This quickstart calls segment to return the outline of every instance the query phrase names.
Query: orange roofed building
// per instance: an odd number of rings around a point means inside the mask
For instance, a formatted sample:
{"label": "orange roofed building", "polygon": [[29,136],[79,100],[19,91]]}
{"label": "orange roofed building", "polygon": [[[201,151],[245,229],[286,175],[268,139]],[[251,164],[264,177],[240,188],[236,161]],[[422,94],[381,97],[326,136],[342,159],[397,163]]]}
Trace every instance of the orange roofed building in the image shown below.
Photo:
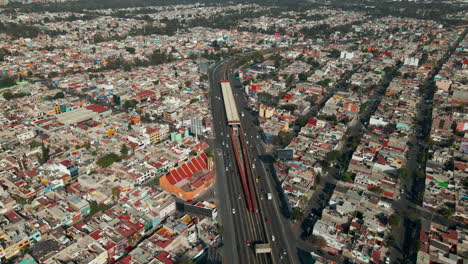
{"label": "orange roofed building", "polygon": [[215,174],[213,170],[213,163],[212,159],[208,158],[206,154],[202,152],[202,153],[190,159],[177,167],[170,169],[169,173],[160,177],[159,181],[160,187],[186,200],[190,200],[197,197],[210,187],[215,181]]}

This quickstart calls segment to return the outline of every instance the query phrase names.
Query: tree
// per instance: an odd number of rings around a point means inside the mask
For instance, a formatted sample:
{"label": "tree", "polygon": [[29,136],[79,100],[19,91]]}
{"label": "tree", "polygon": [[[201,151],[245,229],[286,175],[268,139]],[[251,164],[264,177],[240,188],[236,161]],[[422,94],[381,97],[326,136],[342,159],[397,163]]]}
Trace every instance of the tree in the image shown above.
{"label": "tree", "polygon": [[353,181],[355,177],[355,174],[353,172],[349,171],[347,171],[343,176],[343,181]]}
{"label": "tree", "polygon": [[392,134],[396,129],[396,124],[392,123],[388,123],[390,124],[387,124],[384,128],[385,133],[388,134]]}
{"label": "tree", "polygon": [[190,150],[192,151],[188,154],[191,156],[196,156],[197,154],[198,153],[194,150]]}
{"label": "tree", "polygon": [[208,81],[208,75],[206,74],[202,74],[199,79],[200,82]]}
{"label": "tree", "polygon": [[96,163],[102,168],[106,168],[113,164],[115,162],[119,160],[120,158],[117,154],[113,153],[108,153],[110,154],[107,154],[98,159]]}
{"label": "tree", "polygon": [[442,208],[438,210],[439,214],[440,214],[445,217],[447,218],[451,216],[455,213],[455,210],[452,208]]}
{"label": "tree", "polygon": [[397,171],[397,175],[400,180],[402,180],[407,179],[410,175],[410,170],[407,168],[399,168]]}
{"label": "tree", "polygon": [[308,121],[308,117],[306,116],[299,116],[295,121],[295,125],[301,127],[305,126],[306,125]]}
{"label": "tree", "polygon": [[125,50],[131,54],[134,54],[135,52],[135,48],[131,47],[125,47]]}
{"label": "tree", "polygon": [[131,64],[127,63],[126,62],[123,66],[123,70],[127,72],[129,72],[133,69],[132,68]]}
{"label": "tree", "polygon": [[303,72],[299,74],[298,77],[300,81],[307,81],[307,80],[309,76],[310,75],[305,72]]}
{"label": "tree", "polygon": [[50,157],[49,152],[49,148],[44,145],[46,144],[42,143],[41,150],[42,154],[40,156],[38,160],[39,164],[41,164],[41,165],[45,163],[49,160]]}
{"label": "tree", "polygon": [[353,212],[352,215],[354,217],[359,219],[363,219],[363,213],[359,211],[357,211],[357,210]]}
{"label": "tree", "polygon": [[274,143],[274,144],[282,146],[287,146],[290,142],[294,136],[291,132],[284,131],[280,131]]}
{"label": "tree", "polygon": [[368,189],[372,192],[377,193],[379,194],[383,192],[383,189],[381,187],[377,186],[374,186]]}
{"label": "tree", "polygon": [[54,96],[53,98],[54,100],[57,99],[64,98],[64,93],[62,92],[57,92]]}
{"label": "tree", "polygon": [[112,205],[101,204],[103,203],[98,203],[95,201],[91,201],[90,204],[90,208],[89,215],[91,216],[99,212],[104,211],[112,207],[110,206]]}
{"label": "tree", "polygon": [[134,108],[138,103],[139,102],[134,99],[131,100],[126,100],[123,105],[123,108],[127,109],[132,108]]}
{"label": "tree", "polygon": [[399,225],[400,219],[399,215],[398,215],[394,213],[395,214],[390,215],[389,220],[389,224],[393,227],[395,227]]}
{"label": "tree", "polygon": [[118,187],[113,187],[111,191],[112,195],[112,200],[114,200],[115,201],[120,199],[120,188]]}
{"label": "tree", "polygon": [[334,58],[339,58],[341,54],[342,53],[338,50],[336,49],[334,49],[329,52],[329,57]]}
{"label": "tree", "polygon": [[122,144],[120,152],[122,157],[127,157],[128,155],[129,150],[126,144]]}
{"label": "tree", "polygon": [[327,246],[327,242],[326,241],[322,236],[318,235],[311,234],[307,239],[313,246],[320,248],[325,248]]}
{"label": "tree", "polygon": [[317,82],[317,84],[323,87],[328,87],[329,85],[332,81],[329,79],[323,79],[325,80],[320,80],[322,81]]}
{"label": "tree", "polygon": [[302,219],[303,215],[303,211],[298,207],[294,207],[292,210],[291,215],[292,219],[297,220],[298,220]]}
{"label": "tree", "polygon": [[159,186],[159,177],[155,177],[155,178],[154,182],[156,186]]}
{"label": "tree", "polygon": [[335,150],[328,152],[326,155],[326,161],[331,162],[335,161],[339,156],[340,154],[340,152],[336,150]]}
{"label": "tree", "polygon": [[106,41],[106,39],[99,33],[95,34],[94,34],[93,38],[93,42],[96,43],[98,43]]}
{"label": "tree", "polygon": [[0,79],[0,88],[8,87],[16,85],[16,81],[11,77],[6,75],[4,76]]}
{"label": "tree", "polygon": [[280,108],[290,112],[294,112],[297,108],[297,105],[293,104],[288,104],[284,105],[281,105]]}
{"label": "tree", "polygon": [[426,174],[421,170],[417,170],[416,172],[416,176],[421,179],[422,179],[426,178]]}
{"label": "tree", "polygon": [[184,83],[184,84],[186,87],[190,87],[191,85],[191,81],[190,80],[186,80]]}
{"label": "tree", "polygon": [[214,155],[212,151],[205,151],[205,152],[207,156],[207,157],[212,158],[214,158]]}

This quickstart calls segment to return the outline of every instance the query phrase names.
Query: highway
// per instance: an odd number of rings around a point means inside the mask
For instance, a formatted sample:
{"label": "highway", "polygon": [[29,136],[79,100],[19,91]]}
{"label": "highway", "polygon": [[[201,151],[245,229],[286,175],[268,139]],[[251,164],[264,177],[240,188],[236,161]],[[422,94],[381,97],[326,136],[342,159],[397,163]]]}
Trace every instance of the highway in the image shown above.
{"label": "highway", "polygon": [[[223,228],[223,254],[225,263],[299,263],[296,254],[293,234],[289,223],[280,212],[278,194],[270,175],[258,157],[263,150],[260,144],[259,131],[254,125],[254,117],[246,110],[247,102],[240,89],[232,84],[234,96],[241,118],[241,129],[244,133],[248,161],[252,174],[250,179],[254,186],[254,196],[258,205],[258,213],[248,211],[240,177],[231,142],[220,86],[221,80],[234,80],[232,67],[235,63],[235,59],[229,59],[217,65],[210,74],[210,88],[211,108],[213,116],[214,142],[217,181],[215,193],[218,204],[218,210]],[[253,243],[270,243],[272,250],[272,254],[255,254],[253,245],[248,246],[247,241]],[[272,193],[272,200],[267,200],[267,193]]]}

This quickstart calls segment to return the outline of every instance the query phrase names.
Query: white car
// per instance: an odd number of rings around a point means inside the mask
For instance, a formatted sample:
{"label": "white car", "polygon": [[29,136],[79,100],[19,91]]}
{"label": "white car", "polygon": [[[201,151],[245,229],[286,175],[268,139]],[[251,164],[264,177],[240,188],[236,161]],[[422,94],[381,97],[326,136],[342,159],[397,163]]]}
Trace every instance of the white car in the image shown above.
{"label": "white car", "polygon": [[233,207],[232,212],[233,215],[234,213],[235,215],[236,211]]}

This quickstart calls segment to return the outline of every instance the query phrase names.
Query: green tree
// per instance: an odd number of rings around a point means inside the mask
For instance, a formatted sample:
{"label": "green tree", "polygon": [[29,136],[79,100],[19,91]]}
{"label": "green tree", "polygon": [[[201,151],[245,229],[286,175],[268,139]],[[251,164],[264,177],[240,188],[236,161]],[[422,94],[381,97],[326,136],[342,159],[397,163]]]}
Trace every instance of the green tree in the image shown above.
{"label": "green tree", "polygon": [[199,79],[200,82],[208,81],[208,75],[204,74],[202,74]]}
{"label": "green tree", "polygon": [[322,80],[318,82],[317,83],[317,84],[322,86],[324,87],[328,87],[329,85],[332,81],[329,79],[325,79],[323,80]]}
{"label": "green tree", "polygon": [[112,200],[116,201],[120,199],[120,188],[118,187],[113,187],[111,191],[112,195]]}
{"label": "green tree", "polygon": [[297,105],[293,104],[287,104],[285,105],[281,105],[281,107],[280,108],[290,112],[294,112],[297,108]]}
{"label": "green tree", "polygon": [[326,241],[322,236],[312,234],[306,239],[314,246],[320,248],[325,248],[327,246],[327,242]]}
{"label": "green tree", "polygon": [[339,156],[340,154],[340,152],[336,150],[335,150],[328,152],[325,157],[326,161],[331,162],[335,161]]}
{"label": "green tree", "polygon": [[214,155],[212,151],[205,151],[205,152],[207,156],[207,157],[212,158],[214,158]]}
{"label": "green tree", "polygon": [[378,193],[379,194],[383,192],[383,189],[381,187],[377,186],[374,186],[369,189],[369,190],[375,193]]}
{"label": "green tree", "polygon": [[307,81],[307,80],[309,76],[309,74],[305,72],[303,72],[299,74],[298,77],[300,81]]}
{"label": "green tree", "polygon": [[186,87],[190,87],[191,85],[191,81],[190,80],[186,80],[184,83]]}
{"label": "green tree", "polygon": [[135,52],[135,48],[131,47],[125,47],[125,50],[131,54],[134,54]]}
{"label": "green tree", "polygon": [[123,66],[123,70],[127,72],[129,72],[133,69],[132,68],[131,64],[127,63],[126,62]]}
{"label": "green tree", "polygon": [[8,87],[16,85],[16,80],[11,77],[6,75],[4,76],[0,79],[0,88]]}
{"label": "green tree", "polygon": [[397,170],[397,175],[399,179],[403,180],[407,179],[410,175],[410,170],[407,168],[400,168],[398,169]]}
{"label": "green tree", "polygon": [[102,168],[106,168],[113,164],[115,162],[119,160],[120,158],[117,154],[113,153],[108,153],[110,154],[107,154],[98,159],[96,163]]}
{"label": "green tree", "polygon": [[295,207],[292,209],[291,216],[293,220],[301,220],[303,216],[303,212],[300,207]]}
{"label": "green tree", "polygon": [[400,219],[399,215],[398,215],[394,213],[395,214],[390,215],[389,218],[389,224],[393,227],[398,226],[400,222]]}
{"label": "green tree", "polygon": [[347,171],[343,176],[343,181],[353,181],[355,177],[355,174],[353,172],[349,171]]}
{"label": "green tree", "polygon": [[41,151],[42,153],[39,158],[38,161],[41,165],[47,162],[50,158],[49,152],[49,148],[45,146],[44,142],[41,147]]}
{"label": "green tree", "polygon": [[99,33],[97,33],[93,35],[93,41],[94,43],[98,43],[106,41],[106,39]]}
{"label": "green tree", "polygon": [[57,99],[64,98],[64,93],[62,92],[57,92],[54,96],[53,98],[54,100]]}
{"label": "green tree", "polygon": [[120,152],[122,157],[127,157],[128,155],[129,150],[126,144],[122,144]]}

